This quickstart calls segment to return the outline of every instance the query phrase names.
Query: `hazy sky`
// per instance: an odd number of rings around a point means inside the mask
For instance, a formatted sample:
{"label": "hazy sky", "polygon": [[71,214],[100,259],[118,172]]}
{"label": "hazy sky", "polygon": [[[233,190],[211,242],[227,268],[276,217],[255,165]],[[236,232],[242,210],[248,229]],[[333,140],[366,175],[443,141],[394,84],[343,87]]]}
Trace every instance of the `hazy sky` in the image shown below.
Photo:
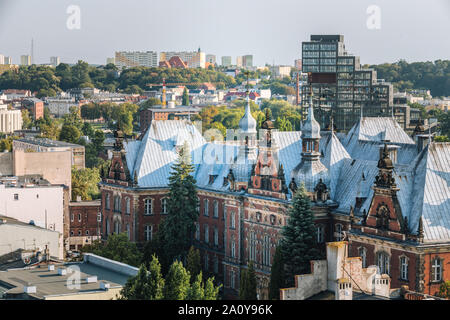
{"label": "hazy sky", "polygon": [[[393,62],[402,58],[408,61],[423,61],[450,58],[450,0],[230,0],[57,0],[0,0],[0,54],[13,57],[13,63],[19,63],[21,54],[29,54],[33,37],[35,63],[48,63],[51,56],[59,56],[62,62],[71,63],[81,59],[94,64],[104,64],[107,57],[113,57],[116,50],[191,51],[201,48],[204,52],[215,54],[220,62],[220,56],[227,55],[233,56],[233,64],[237,55],[253,54],[255,65],[273,64],[293,64],[294,59],[301,58],[301,42],[309,39],[310,34],[343,34],[347,50],[361,57],[361,63],[372,63]],[[71,30],[65,25],[70,15],[66,11],[71,4],[80,7],[80,29]],[[366,22],[370,15],[366,11],[371,4],[380,7],[380,29],[368,29]]]}

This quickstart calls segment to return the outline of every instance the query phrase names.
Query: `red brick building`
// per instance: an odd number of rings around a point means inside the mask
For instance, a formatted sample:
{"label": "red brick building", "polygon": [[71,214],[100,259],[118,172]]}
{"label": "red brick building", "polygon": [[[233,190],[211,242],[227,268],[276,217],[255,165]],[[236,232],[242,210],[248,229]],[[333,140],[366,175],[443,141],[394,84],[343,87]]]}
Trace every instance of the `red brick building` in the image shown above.
{"label": "red brick building", "polygon": [[95,200],[93,201],[78,201],[69,203],[69,215],[70,219],[69,226],[69,250],[78,250],[81,246],[92,243],[92,241],[99,239],[101,230],[100,225],[99,215],[101,207],[101,200]]}
{"label": "red brick building", "polygon": [[[271,265],[282,227],[287,223],[290,200],[298,185],[303,183],[311,197],[316,226],[318,247],[324,247],[325,242],[349,239],[351,255],[363,257],[365,265],[375,264],[391,276],[391,288],[406,284],[412,289],[433,292],[442,280],[449,279],[447,267],[450,240],[449,191],[445,178],[449,176],[450,168],[442,160],[450,154],[450,144],[442,143],[423,144],[415,142],[390,118],[362,118],[347,135],[321,130],[310,107],[302,132],[277,132],[268,118],[263,124],[257,140],[256,122],[248,104],[234,139],[226,142],[206,142],[194,125],[186,120],[153,121],[146,132],[137,140],[124,142],[122,134],[117,133],[111,168],[100,184],[102,195],[102,228],[104,238],[113,232],[127,232],[131,240],[140,243],[150,240],[167,213],[165,204],[171,165],[177,158],[177,151],[184,143],[188,144],[195,169],[194,173],[200,205],[195,244],[201,251],[204,271],[214,274],[223,284],[226,299],[238,296],[240,274],[250,260],[255,262],[259,299],[267,299]],[[434,197],[432,202],[428,196],[434,192]],[[440,223],[438,230],[432,228]],[[417,184],[423,188],[413,188]]]}
{"label": "red brick building", "polygon": [[33,120],[37,120],[43,117],[44,115],[44,103],[42,100],[35,98],[28,98],[22,100],[22,106],[28,110],[33,119]]}

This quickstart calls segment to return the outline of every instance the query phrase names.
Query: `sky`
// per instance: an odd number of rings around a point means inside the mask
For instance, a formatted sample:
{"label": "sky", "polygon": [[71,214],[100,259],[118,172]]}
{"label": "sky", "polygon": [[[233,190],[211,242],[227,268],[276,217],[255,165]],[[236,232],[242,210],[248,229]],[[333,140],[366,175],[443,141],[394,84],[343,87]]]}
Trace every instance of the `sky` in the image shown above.
{"label": "sky", "polygon": [[[301,58],[301,41],[308,41],[311,34],[343,34],[347,51],[361,57],[361,64],[376,64],[404,59],[409,62],[418,61],[431,61],[450,58],[450,0],[220,0],[4,0],[0,0],[0,54],[13,57],[13,63],[20,64],[20,55],[31,53],[31,39],[34,39],[34,63],[49,63],[51,56],[60,56],[61,62],[74,63],[80,59],[92,64],[105,64],[107,57],[113,57],[115,51],[193,51],[199,48],[208,54],[215,54],[219,62],[221,56],[232,56],[232,63],[240,55],[253,54],[254,65],[275,64],[294,65],[294,59]],[[73,11],[74,6],[80,12]]]}

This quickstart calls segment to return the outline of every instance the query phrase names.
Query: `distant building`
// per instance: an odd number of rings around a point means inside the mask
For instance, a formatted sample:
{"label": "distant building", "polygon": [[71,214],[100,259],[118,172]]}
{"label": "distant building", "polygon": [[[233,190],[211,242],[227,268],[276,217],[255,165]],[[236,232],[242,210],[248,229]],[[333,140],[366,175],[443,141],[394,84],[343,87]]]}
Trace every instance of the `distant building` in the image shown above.
{"label": "distant building", "polygon": [[158,67],[158,57],[157,52],[153,51],[139,52],[140,51],[131,52],[121,51],[119,52],[115,52],[115,63],[117,67],[122,68],[128,68],[140,66],[149,67]]}
{"label": "distant building", "polygon": [[302,59],[295,59],[294,62],[294,66],[297,70],[301,71],[302,69]]}
{"label": "distant building", "polygon": [[71,165],[76,167],[78,169],[85,169],[85,146],[69,143],[62,141],[58,141],[45,138],[22,138],[13,140],[13,146],[14,150],[23,150],[27,152],[33,151],[34,152],[51,152],[66,151],[70,151],[72,156],[72,161]]}
{"label": "distant building", "polygon": [[192,106],[178,106],[171,108],[165,108],[161,106],[154,106],[147,109],[141,110],[139,115],[140,119],[140,124],[141,132],[145,132],[151,124],[153,120],[175,120],[188,119],[193,116],[199,113],[201,110],[200,108]]}
{"label": "distant building", "polygon": [[80,103],[76,101],[77,100],[73,97],[67,97],[69,98],[61,97],[46,97],[45,101],[50,113],[56,117],[61,117],[65,115],[70,113],[71,108],[74,107],[78,108],[80,105]]}
{"label": "distant building", "polygon": [[179,56],[173,56],[167,61],[160,61],[159,63],[159,67],[174,68],[180,68],[184,69],[188,67],[187,63],[182,60]]}
{"label": "distant building", "polygon": [[206,58],[205,53],[201,51],[199,47],[198,51],[190,52],[161,52],[160,55],[160,61],[169,61],[172,57],[177,56],[186,63],[189,68],[205,68]]}
{"label": "distant building", "polygon": [[230,56],[222,56],[221,61],[222,61],[221,65],[225,67],[227,67],[231,66],[232,62],[232,57]]}
{"label": "distant building", "polygon": [[238,68],[242,68],[243,66],[243,57],[241,56],[237,56],[236,59],[236,65]]}
{"label": "distant building", "polygon": [[289,77],[292,68],[293,67],[284,65],[281,65],[277,66],[270,66],[269,68],[272,74],[272,77],[277,78]]}
{"label": "distant building", "polygon": [[[138,268],[116,261],[112,260],[89,253],[84,253],[82,262],[68,263],[51,263],[44,261],[39,262],[32,266],[20,269],[11,269],[0,273],[0,291],[4,296],[0,295],[0,299],[41,300],[108,300],[117,299],[123,287],[129,278],[137,275]],[[74,272],[80,277],[80,282],[77,284],[73,278]]]}
{"label": "distant building", "polygon": [[5,60],[5,56],[0,54],[0,64],[4,64]]}
{"label": "distant building", "polygon": [[21,55],[21,65],[26,66],[30,66],[32,64],[31,57],[30,55]]}
{"label": "distant building", "polygon": [[7,65],[11,65],[12,63],[12,58],[10,57],[5,56],[4,59],[4,64]]}
{"label": "distant building", "polygon": [[8,110],[8,107],[0,101],[0,132],[3,133],[11,133],[15,131],[16,130],[21,130],[22,128],[22,115],[20,110]]}
{"label": "distant building", "polygon": [[114,57],[110,58],[110,57],[106,59],[106,64],[115,64],[115,58]]}
{"label": "distant building", "polygon": [[216,64],[216,55],[211,54],[207,54],[206,57],[206,62],[211,64],[214,65]]}
{"label": "distant building", "polygon": [[27,109],[34,120],[38,120],[44,116],[44,102],[41,100],[37,98],[31,97],[33,98],[26,98],[22,100],[22,107]]}
{"label": "distant building", "polygon": [[392,116],[393,94],[393,85],[377,78],[376,71],[371,69],[361,69],[360,58],[349,53],[345,50],[344,35],[311,35],[310,41],[302,42],[302,64],[303,72],[310,73],[308,83],[303,85],[301,99],[303,108],[308,101],[309,90],[312,86],[314,107],[318,109],[317,118],[321,125],[325,127],[330,123],[332,116],[337,130],[347,131],[356,123],[361,116]]}
{"label": "distant building", "polygon": [[52,56],[54,57],[50,57],[50,63],[53,67],[57,67],[60,63],[60,58],[56,56]]}
{"label": "distant building", "polygon": [[253,66],[253,55],[244,55],[242,58],[242,64],[244,68],[252,68]]}

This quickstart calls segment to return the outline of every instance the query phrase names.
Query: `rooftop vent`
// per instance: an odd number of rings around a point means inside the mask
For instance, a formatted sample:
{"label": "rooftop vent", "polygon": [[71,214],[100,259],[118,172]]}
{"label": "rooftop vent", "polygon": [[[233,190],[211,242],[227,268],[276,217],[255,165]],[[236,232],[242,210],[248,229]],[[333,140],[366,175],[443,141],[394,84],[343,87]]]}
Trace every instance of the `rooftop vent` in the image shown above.
{"label": "rooftop vent", "polygon": [[97,276],[89,276],[86,278],[86,282],[89,283],[96,283],[97,281]]}
{"label": "rooftop vent", "polygon": [[24,287],[24,293],[30,294],[31,293],[36,293],[36,286],[32,286],[29,285],[25,286]]}
{"label": "rooftop vent", "polygon": [[65,268],[58,268],[58,275],[66,275],[67,273],[67,269]]}
{"label": "rooftop vent", "polygon": [[55,266],[53,265],[49,265],[48,267],[48,271],[54,271],[55,270]]}
{"label": "rooftop vent", "polygon": [[110,284],[106,282],[102,281],[100,283],[100,289],[103,290],[108,290],[110,288]]}

